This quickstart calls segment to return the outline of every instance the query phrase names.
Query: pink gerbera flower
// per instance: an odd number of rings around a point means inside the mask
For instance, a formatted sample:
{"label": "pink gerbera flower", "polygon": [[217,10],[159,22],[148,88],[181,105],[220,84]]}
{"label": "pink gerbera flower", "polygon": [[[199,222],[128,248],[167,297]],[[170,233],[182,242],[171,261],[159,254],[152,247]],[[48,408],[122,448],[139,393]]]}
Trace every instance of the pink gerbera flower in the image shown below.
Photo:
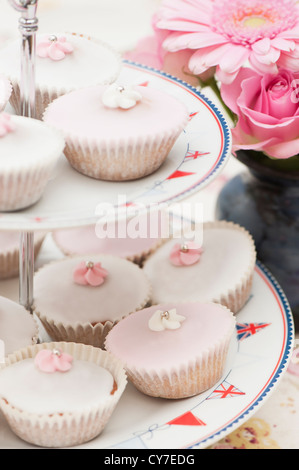
{"label": "pink gerbera flower", "polygon": [[164,0],[155,19],[155,27],[159,30],[167,31],[166,39],[162,34],[164,48],[168,51],[173,52],[184,49],[190,49],[195,50],[190,59],[188,66],[192,73],[199,75],[211,67],[216,65],[218,78],[222,81],[228,83],[233,80],[242,66],[247,62],[259,73],[276,73],[280,65],[294,71],[298,71],[299,65],[299,3],[295,0]]}

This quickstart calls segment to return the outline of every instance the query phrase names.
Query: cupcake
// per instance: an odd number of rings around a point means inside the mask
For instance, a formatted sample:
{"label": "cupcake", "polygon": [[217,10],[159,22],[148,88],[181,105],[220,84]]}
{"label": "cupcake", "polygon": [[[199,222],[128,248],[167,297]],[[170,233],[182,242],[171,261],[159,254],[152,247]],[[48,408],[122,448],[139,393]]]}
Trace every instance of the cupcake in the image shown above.
{"label": "cupcake", "polygon": [[[118,53],[113,50],[110,46],[97,40],[84,35],[68,33],[37,34],[36,41],[36,71],[35,75],[36,89],[36,118],[41,119],[44,111],[48,104],[57,97],[76,89],[87,86],[112,83],[119,75],[121,68],[121,61]],[[18,115],[20,111],[20,48],[19,41],[14,41],[0,50],[0,69],[12,83],[13,89],[10,101]]]}
{"label": "cupcake", "polygon": [[178,137],[187,123],[189,114],[184,103],[164,92],[149,87],[139,86],[120,86],[116,83],[109,86],[96,86],[78,90],[59,98],[49,105],[44,115],[44,121],[59,129],[64,135],[66,142],[65,154],[72,167],[81,173],[96,179],[115,181],[135,180],[150,174],[157,170],[165,160]]}
{"label": "cupcake", "polygon": [[106,349],[123,362],[129,379],[142,393],[152,396],[173,399],[185,398],[196,395],[212,387],[220,379],[223,374],[229,346],[235,329],[235,318],[229,310],[219,304],[194,302],[178,304],[174,303],[155,305],[133,314],[121,321],[111,330],[106,339]]}
{"label": "cupcake", "polygon": [[46,343],[21,349],[7,358],[5,367],[0,370],[0,407],[13,432],[19,437],[25,441],[38,446],[47,447],[67,447],[79,445],[92,439],[99,435],[107,424],[126,386],[127,380],[121,363],[108,353],[94,347],[73,343]]}
{"label": "cupcake", "polygon": [[57,230],[51,234],[56,244],[63,253],[68,256],[71,255],[106,254],[115,256],[127,259],[141,266],[145,260],[162,242],[165,233],[169,233],[169,222],[167,216],[162,212],[157,214],[155,212],[147,214],[139,215],[127,220],[113,221],[104,224],[100,221],[95,225],[71,229]]}
{"label": "cupcake", "polygon": [[26,208],[34,204],[40,199],[53,172],[54,167],[62,153],[65,144],[62,135],[56,130],[51,128],[43,122],[30,118],[18,116],[12,116],[6,113],[0,113],[0,211],[14,211]]}
{"label": "cupcake", "polygon": [[5,108],[8,103],[11,96],[12,90],[12,86],[10,82],[5,76],[1,75],[0,76],[0,112],[4,111]]}
{"label": "cupcake", "polygon": [[[19,272],[19,264],[20,242],[20,233],[15,231],[0,231],[0,280],[12,278],[18,276]],[[43,242],[45,237],[45,233],[36,232],[34,236],[34,255],[36,259],[40,251]]]}
{"label": "cupcake", "polygon": [[87,257],[73,257],[45,265],[35,274],[34,283],[34,311],[40,320],[49,336],[56,341],[63,341],[78,342],[102,347],[104,339],[109,330],[122,318],[137,310],[145,307],[150,300],[151,287],[143,271],[135,264],[127,260],[108,255],[94,255]]}
{"label": "cupcake", "polygon": [[195,237],[193,241],[186,241],[187,237],[183,239],[172,238],[156,250],[146,261],[143,268],[152,285],[152,302],[157,303],[197,301],[206,302],[216,302],[225,306],[234,313],[238,312],[244,305],[250,296],[256,259],[255,245],[251,236],[246,230],[238,225],[224,221],[203,223],[202,243],[197,243]]}
{"label": "cupcake", "polygon": [[4,356],[6,356],[24,347],[35,344],[38,339],[38,326],[32,315],[22,306],[4,297],[0,297],[0,338]]}

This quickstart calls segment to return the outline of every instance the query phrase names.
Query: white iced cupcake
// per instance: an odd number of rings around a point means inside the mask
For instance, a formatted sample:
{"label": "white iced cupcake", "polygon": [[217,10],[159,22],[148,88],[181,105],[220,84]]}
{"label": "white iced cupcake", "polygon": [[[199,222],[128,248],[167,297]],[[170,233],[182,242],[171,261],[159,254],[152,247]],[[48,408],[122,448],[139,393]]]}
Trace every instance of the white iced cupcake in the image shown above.
{"label": "white iced cupcake", "polygon": [[80,344],[70,343],[46,343],[22,349],[8,357],[4,368],[0,370],[0,407],[13,432],[23,440],[37,446],[59,448],[79,445],[92,439],[99,435],[107,424],[125,389],[127,382],[126,376],[120,361],[100,349]]}
{"label": "white iced cupcake", "polygon": [[184,103],[167,93],[150,87],[138,86],[131,87],[115,84],[108,86],[99,86],[86,88],[72,92],[59,98],[49,105],[44,115],[44,121],[59,129],[64,135],[66,142],[65,155],[70,163],[78,172],[96,179],[114,181],[134,180],[148,175],[154,172],[163,164],[179,136],[188,122],[189,114]]}
{"label": "white iced cupcake", "polygon": [[0,211],[5,212],[18,210],[26,208],[34,204],[40,199],[53,172],[55,166],[64,149],[65,143],[61,133],[42,122],[37,120],[25,117],[10,115],[6,113],[0,113]]}
{"label": "white iced cupcake", "polygon": [[[18,276],[19,272],[20,244],[20,233],[15,231],[0,231],[0,280],[5,279],[13,278]],[[34,255],[36,259],[40,251],[43,242],[45,237],[45,233],[38,232],[34,234]]]}
{"label": "white iced cupcake", "polygon": [[[36,117],[41,118],[46,107],[55,98],[76,89],[87,86],[112,83],[119,75],[121,68],[121,60],[119,54],[108,45],[100,41],[84,35],[68,33],[55,33],[37,34],[36,61]],[[20,41],[14,41],[3,48],[0,52],[0,69],[12,83],[13,89],[10,101],[18,115],[20,111]]]}
{"label": "white iced cupcake", "polygon": [[254,241],[248,231],[238,225],[224,221],[203,223],[203,236],[202,243],[196,240],[188,241],[188,237],[181,239],[174,238],[166,242],[155,251],[146,261],[143,268],[152,285],[152,303],[183,302],[216,302],[225,306],[235,313],[241,309],[249,298],[251,292],[256,259],[256,253]]}
{"label": "white iced cupcake", "polygon": [[25,308],[9,299],[0,296],[0,339],[4,348],[4,355],[6,356],[22,348],[35,344],[38,340],[38,326],[32,314],[29,313]]}
{"label": "white iced cupcake", "polygon": [[143,308],[149,303],[151,294],[151,286],[141,268],[128,260],[108,255],[91,255],[80,257],[71,257],[45,265],[35,274],[34,283],[34,310],[50,337],[56,341],[71,341],[102,347],[106,335],[119,320],[135,311]]}
{"label": "white iced cupcake", "polygon": [[231,311],[218,304],[191,303],[155,305],[131,315],[120,322],[111,330],[106,339],[106,349],[122,361],[130,380],[140,391],[150,396],[175,399],[189,397],[200,393],[212,387],[223,375],[229,347],[235,328],[235,319]]}

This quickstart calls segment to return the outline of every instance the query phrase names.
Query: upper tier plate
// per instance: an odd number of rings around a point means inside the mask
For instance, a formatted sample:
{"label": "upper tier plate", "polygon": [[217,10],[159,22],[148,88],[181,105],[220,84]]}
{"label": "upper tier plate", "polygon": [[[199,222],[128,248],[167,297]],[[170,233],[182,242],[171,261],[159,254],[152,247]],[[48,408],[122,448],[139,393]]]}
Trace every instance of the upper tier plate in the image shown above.
{"label": "upper tier plate", "polygon": [[[199,91],[175,78],[141,65],[126,62],[118,82],[122,84],[140,84],[162,90],[185,102],[190,113],[190,119],[185,129],[181,134],[163,165],[154,174],[135,181],[125,182],[108,182],[95,180],[81,174],[71,167],[65,157],[61,156],[55,173],[48,185],[41,200],[33,206],[25,210],[12,213],[0,213],[0,229],[29,231],[40,230],[52,230],[65,227],[72,227],[96,223],[100,203],[115,207],[133,207],[134,203],[141,207],[149,208],[157,204],[177,202],[203,188],[213,180],[222,170],[230,155],[231,149],[231,135],[229,127],[222,114],[213,103]],[[120,216],[128,216],[127,209]]]}

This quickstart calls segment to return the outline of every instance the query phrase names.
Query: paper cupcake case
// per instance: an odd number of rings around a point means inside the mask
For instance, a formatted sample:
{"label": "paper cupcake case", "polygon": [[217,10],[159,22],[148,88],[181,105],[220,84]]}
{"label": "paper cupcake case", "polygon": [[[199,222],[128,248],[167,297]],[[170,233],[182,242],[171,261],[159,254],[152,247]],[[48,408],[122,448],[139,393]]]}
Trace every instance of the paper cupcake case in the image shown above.
{"label": "paper cupcake case", "polygon": [[81,343],[87,345],[89,345],[103,349],[106,336],[109,332],[121,319],[134,312],[145,308],[150,305],[150,296],[138,308],[114,322],[108,320],[103,323],[98,322],[95,326],[90,323],[82,323],[76,322],[73,324],[68,324],[60,322],[56,322],[50,318],[38,311],[33,306],[35,314],[42,324],[46,331],[53,341],[60,341]]}
{"label": "paper cupcake case", "polygon": [[[14,248],[16,249],[5,252],[0,253],[0,280],[9,279],[18,276],[19,272],[19,265],[20,251],[19,247]],[[39,253],[46,235],[46,234],[35,233],[34,238],[34,253],[35,259]]]}
{"label": "paper cupcake case", "polygon": [[[65,155],[72,167],[81,173],[96,179],[111,181],[124,181],[137,179],[151,174],[157,170],[165,160],[182,130],[185,123],[181,127],[173,129],[164,134],[152,136],[149,135],[146,139],[140,139],[124,141],[114,141],[108,142],[99,135],[99,140],[90,142],[86,139],[81,139],[72,134],[64,134],[66,142]],[[44,121],[47,121],[45,112]]]}
{"label": "paper cupcake case", "polygon": [[12,211],[26,208],[34,204],[40,199],[51,176],[58,157],[57,155],[53,156],[53,160],[49,159],[41,164],[33,165],[29,168],[13,168],[9,171],[1,172],[0,177],[0,185],[1,189],[0,198],[0,212]]}
{"label": "paper cupcake case", "polygon": [[12,85],[8,79],[4,76],[0,74],[0,112],[4,111],[6,106],[8,103],[12,94],[13,88],[12,90]]}
{"label": "paper cupcake case", "polygon": [[67,447],[79,445],[92,439],[99,435],[103,430],[115,409],[120,398],[127,384],[127,378],[121,362],[108,353],[99,349],[80,344],[70,343],[61,343],[53,342],[32,346],[21,350],[9,356],[4,367],[9,367],[10,365],[28,358],[33,358],[41,349],[51,349],[58,348],[64,352],[72,355],[75,359],[92,362],[108,370],[113,376],[117,384],[117,390],[105,400],[105,403],[101,403],[93,408],[85,406],[83,410],[76,410],[71,413],[65,413],[61,412],[50,415],[40,415],[13,408],[5,397],[0,398],[0,407],[9,425],[14,433],[23,440],[37,446],[46,447]]}
{"label": "paper cupcake case", "polygon": [[200,358],[195,358],[194,363],[187,366],[182,366],[176,370],[174,370],[169,373],[165,371],[158,373],[155,372],[149,373],[132,369],[126,365],[126,369],[128,378],[138,390],[145,394],[153,397],[157,397],[169,399],[179,399],[194,396],[203,392],[216,384],[221,377],[223,373],[229,345],[229,340],[228,340],[216,346],[215,350],[208,351]]}
{"label": "paper cupcake case", "polygon": [[[60,89],[59,91],[55,90],[47,91],[48,90],[43,90],[37,87],[35,95],[35,115],[37,119],[41,120],[45,109],[50,103],[59,96],[67,92],[67,90]],[[13,91],[9,100],[11,105],[14,109],[17,114],[21,113],[20,105],[21,107],[20,90],[19,81],[12,79]]]}

